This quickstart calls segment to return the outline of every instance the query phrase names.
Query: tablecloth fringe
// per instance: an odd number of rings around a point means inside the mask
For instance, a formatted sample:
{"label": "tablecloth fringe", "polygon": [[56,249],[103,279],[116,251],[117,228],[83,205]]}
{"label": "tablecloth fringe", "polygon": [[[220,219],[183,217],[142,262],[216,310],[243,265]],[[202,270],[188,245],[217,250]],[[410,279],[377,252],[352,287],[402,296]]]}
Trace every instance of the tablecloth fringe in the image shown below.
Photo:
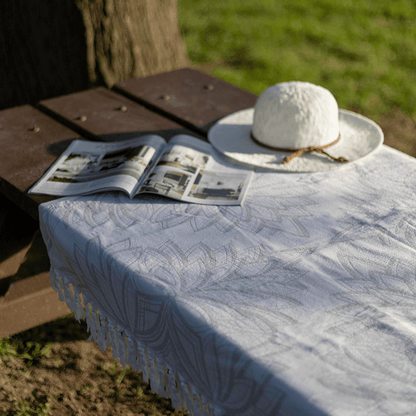
{"label": "tablecloth fringe", "polygon": [[[82,303],[81,293],[76,286],[63,276],[58,275],[52,267],[50,273],[51,286],[58,293],[60,301],[65,301],[79,323],[81,319],[86,320],[88,329],[91,335],[87,341],[95,341],[99,346],[101,351],[105,351],[109,346],[113,347],[113,357],[120,362],[125,369],[129,364],[132,369],[143,374],[143,380],[150,383],[152,391],[165,398],[171,398],[173,408],[188,410],[190,416],[226,416],[223,410],[211,404],[198,392],[187,383],[180,374],[171,368],[153,352],[121,327],[100,315],[98,309],[93,306],[91,301],[84,297],[85,307]],[[73,293],[68,283],[72,283]]]}

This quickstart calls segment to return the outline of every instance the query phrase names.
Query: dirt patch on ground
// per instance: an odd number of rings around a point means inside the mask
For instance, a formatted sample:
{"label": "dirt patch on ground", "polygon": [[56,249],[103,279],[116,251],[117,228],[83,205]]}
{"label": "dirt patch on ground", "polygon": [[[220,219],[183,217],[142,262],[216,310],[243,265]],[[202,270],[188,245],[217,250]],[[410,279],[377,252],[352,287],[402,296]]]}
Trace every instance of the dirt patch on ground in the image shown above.
{"label": "dirt patch on ground", "polygon": [[0,358],[0,416],[31,415],[54,415],[58,416],[81,415],[137,415],[141,416],[182,415],[188,414],[174,409],[170,401],[152,393],[150,384],[144,382],[141,376],[129,367],[125,369],[113,358],[111,348],[102,353],[96,343],[87,341],[88,336],[86,323],[77,323],[73,315],[38,327],[14,336],[10,338],[18,343],[17,356],[8,354]]}

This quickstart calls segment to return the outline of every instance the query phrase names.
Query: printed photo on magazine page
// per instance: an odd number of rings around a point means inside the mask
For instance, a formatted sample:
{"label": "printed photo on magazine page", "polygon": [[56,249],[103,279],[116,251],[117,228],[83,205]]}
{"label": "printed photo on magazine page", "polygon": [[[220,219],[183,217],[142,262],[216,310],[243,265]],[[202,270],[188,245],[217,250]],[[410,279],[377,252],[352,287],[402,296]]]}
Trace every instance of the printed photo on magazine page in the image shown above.
{"label": "printed photo on magazine page", "polygon": [[186,202],[219,205],[238,205],[242,203],[247,189],[250,183],[253,171],[244,169],[228,168],[216,160],[212,148],[209,144],[185,135],[181,135],[173,138],[159,159],[156,165],[148,175],[138,193],[152,193],[166,196]]}
{"label": "printed photo on magazine page", "polygon": [[144,178],[161,149],[166,145],[164,138],[153,135],[122,142],[108,143],[95,142],[76,140],[68,148],[37,184],[31,189],[30,193],[41,193],[55,195],[79,195],[108,190],[121,190],[130,194],[135,191],[140,180]]}

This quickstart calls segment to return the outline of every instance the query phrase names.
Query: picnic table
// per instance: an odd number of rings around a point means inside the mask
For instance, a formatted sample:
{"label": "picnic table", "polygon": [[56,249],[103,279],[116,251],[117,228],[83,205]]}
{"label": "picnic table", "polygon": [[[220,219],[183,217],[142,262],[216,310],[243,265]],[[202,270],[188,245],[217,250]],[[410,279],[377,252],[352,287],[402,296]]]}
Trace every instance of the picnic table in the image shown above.
{"label": "picnic table", "polygon": [[[28,189],[34,184],[72,140],[80,137],[103,141],[122,140],[153,132],[168,139],[177,133],[187,133],[206,141],[209,129],[220,117],[254,105],[256,96],[198,71],[186,69],[145,78],[123,81],[110,90],[99,88],[43,101],[37,108],[25,106],[0,112],[1,142],[7,150],[0,155],[0,192],[34,219],[38,219],[51,262],[50,285],[78,319],[87,319],[91,337],[103,349],[112,346],[114,358],[142,373],[157,394],[171,397],[174,407],[184,406],[193,415],[382,415],[413,414],[416,408],[415,248],[416,244],[416,159],[386,146],[367,159],[333,172],[283,173],[257,170],[243,206],[209,206],[181,203],[158,196],[141,196],[131,199],[117,191],[62,199],[27,194]],[[30,299],[42,299],[46,292],[33,288]],[[8,309],[2,304],[0,314]]]}

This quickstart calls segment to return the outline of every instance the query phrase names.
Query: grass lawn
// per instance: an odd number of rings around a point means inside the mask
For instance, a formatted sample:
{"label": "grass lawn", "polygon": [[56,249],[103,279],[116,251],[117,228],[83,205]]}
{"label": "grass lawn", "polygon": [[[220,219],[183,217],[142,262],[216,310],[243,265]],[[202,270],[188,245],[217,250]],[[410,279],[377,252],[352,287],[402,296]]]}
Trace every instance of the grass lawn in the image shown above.
{"label": "grass lawn", "polygon": [[191,62],[196,65],[213,62],[210,74],[259,95],[265,88],[276,83],[295,80],[306,81],[321,85],[330,90],[337,100],[340,108],[351,109],[376,120],[398,107],[402,113],[416,120],[416,13],[416,3],[411,0],[359,0],[278,0],[179,0],[179,14],[180,26]]}

